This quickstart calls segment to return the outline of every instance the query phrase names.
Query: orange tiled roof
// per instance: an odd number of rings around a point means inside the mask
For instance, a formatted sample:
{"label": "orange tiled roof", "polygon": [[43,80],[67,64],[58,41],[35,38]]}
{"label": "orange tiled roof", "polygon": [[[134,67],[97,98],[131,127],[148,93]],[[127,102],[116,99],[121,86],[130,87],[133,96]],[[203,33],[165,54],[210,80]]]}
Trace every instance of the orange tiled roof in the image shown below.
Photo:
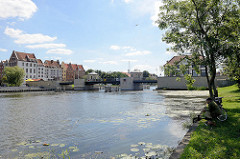
{"label": "orange tiled roof", "polygon": [[13,52],[16,54],[18,60],[21,61],[27,61],[27,59],[31,59],[36,60],[36,58],[34,54],[32,53],[27,53],[16,51]]}
{"label": "orange tiled roof", "polygon": [[61,68],[61,67],[58,61],[49,60],[45,60],[44,65],[48,67],[56,67]]}
{"label": "orange tiled roof", "polygon": [[43,65],[43,63],[41,59],[37,59],[38,66],[39,65]]}
{"label": "orange tiled roof", "polygon": [[171,65],[175,65],[175,63],[180,61],[186,57],[186,55],[181,55],[179,56],[174,56],[171,60],[167,61],[167,62],[164,66],[168,64]]}

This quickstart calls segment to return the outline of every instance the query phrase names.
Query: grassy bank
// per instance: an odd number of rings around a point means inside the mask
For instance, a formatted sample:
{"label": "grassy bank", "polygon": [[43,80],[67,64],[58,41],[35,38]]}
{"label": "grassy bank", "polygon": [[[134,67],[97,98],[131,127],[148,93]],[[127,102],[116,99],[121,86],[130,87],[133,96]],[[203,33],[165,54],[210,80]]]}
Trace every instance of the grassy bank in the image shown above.
{"label": "grassy bank", "polygon": [[192,135],[189,143],[186,147],[180,159],[191,158],[208,158],[214,159],[218,158],[225,159],[235,159],[239,158],[240,154],[240,90],[238,90],[236,85],[228,87],[219,88],[219,96],[224,97],[223,102],[223,106],[227,111],[228,115],[228,119],[223,122],[217,122],[217,126],[212,128],[208,126],[204,125],[204,120],[200,121],[199,127],[197,129]]}

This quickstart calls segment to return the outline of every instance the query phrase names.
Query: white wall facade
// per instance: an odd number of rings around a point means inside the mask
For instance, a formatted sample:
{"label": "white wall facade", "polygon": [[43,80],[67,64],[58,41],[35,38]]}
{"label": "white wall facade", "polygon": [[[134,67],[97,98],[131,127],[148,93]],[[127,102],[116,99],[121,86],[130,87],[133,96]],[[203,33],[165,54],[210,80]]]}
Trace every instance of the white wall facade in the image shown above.
{"label": "white wall facade", "polygon": [[24,81],[28,79],[37,79],[37,64],[36,62],[32,62],[19,61],[17,62],[17,66],[19,66],[19,67],[24,69],[25,72]]}

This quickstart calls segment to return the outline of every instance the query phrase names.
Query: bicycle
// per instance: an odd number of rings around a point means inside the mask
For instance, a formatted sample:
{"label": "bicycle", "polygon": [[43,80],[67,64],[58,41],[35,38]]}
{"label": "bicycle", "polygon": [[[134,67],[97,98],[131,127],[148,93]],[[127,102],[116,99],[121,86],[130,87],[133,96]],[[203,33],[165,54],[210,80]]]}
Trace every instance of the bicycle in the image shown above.
{"label": "bicycle", "polygon": [[218,105],[222,112],[222,114],[218,116],[217,117],[218,120],[223,121],[227,120],[227,116],[228,118],[226,110],[224,109],[222,103],[222,98],[224,97],[215,97],[214,100],[217,105]]}

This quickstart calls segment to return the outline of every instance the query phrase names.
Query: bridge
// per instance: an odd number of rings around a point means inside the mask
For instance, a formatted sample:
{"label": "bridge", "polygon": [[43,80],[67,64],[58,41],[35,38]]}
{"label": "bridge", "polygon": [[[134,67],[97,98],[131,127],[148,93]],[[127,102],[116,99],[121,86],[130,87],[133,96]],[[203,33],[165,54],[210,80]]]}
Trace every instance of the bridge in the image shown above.
{"label": "bridge", "polygon": [[138,80],[131,77],[124,77],[126,78],[116,79],[108,79],[93,81],[86,81],[83,79],[77,79],[73,82],[69,81],[70,82],[61,82],[58,84],[63,86],[66,85],[70,85],[74,84],[74,89],[75,87],[80,88],[89,88],[89,89],[94,86],[92,85],[99,84],[105,84],[120,85],[122,91],[123,90],[142,90],[143,88],[142,84],[148,84],[157,83],[157,80]]}

